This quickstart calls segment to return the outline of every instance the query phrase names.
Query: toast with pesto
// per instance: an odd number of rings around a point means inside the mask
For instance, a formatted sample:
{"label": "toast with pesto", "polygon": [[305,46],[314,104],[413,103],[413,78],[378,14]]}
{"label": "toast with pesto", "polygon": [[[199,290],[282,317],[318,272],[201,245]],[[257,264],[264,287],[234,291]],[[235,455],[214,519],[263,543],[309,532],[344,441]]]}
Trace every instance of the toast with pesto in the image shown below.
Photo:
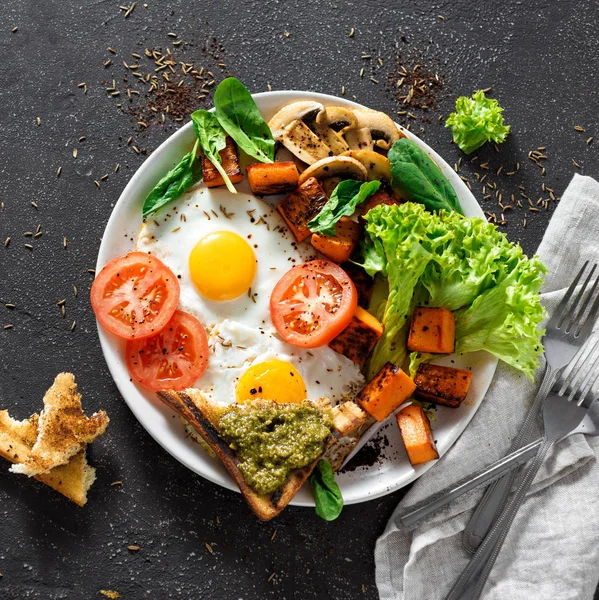
{"label": "toast with pesto", "polygon": [[251,508],[260,519],[267,521],[278,515],[289,503],[302,486],[331,443],[351,433],[361,422],[361,409],[354,404],[355,410],[330,409],[327,401],[313,403],[308,401],[294,405],[280,405],[267,401],[257,401],[243,405],[223,406],[211,401],[199,390],[191,388],[181,392],[169,391],[158,392],[158,397],[190,424],[221,461],[237,485]]}

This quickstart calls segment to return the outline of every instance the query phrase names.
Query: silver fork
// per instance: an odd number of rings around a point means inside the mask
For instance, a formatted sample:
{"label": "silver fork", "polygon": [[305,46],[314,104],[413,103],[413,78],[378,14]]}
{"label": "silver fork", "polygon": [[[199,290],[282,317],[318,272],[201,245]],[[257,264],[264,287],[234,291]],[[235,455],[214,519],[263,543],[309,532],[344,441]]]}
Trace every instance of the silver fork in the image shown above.
{"label": "silver fork", "polygon": [[589,349],[585,346],[571,366],[564,371],[552,388],[544,403],[543,410],[543,418],[545,430],[545,439],[537,455],[528,469],[510,501],[500,514],[497,520],[448,595],[445,600],[478,600],[512,523],[547,453],[554,443],[579,426],[597,394],[595,387],[599,381],[597,370],[599,366],[599,356],[596,351],[599,347],[598,341]]}
{"label": "silver fork", "polygon": [[[556,373],[570,362],[589,336],[599,310],[599,294],[592,304],[589,313],[585,315],[599,284],[599,277],[594,283],[585,299],[585,294],[598,265],[593,265],[570,306],[568,306],[589,264],[586,260],[546,325],[546,331],[543,341],[545,349],[546,367],[542,384],[522,426],[511,447],[510,452],[519,449],[530,437],[532,427],[554,380]],[[499,513],[505,506],[516,475],[517,470],[513,470],[490,485],[482,498],[462,535],[462,546],[470,553],[476,552]]]}

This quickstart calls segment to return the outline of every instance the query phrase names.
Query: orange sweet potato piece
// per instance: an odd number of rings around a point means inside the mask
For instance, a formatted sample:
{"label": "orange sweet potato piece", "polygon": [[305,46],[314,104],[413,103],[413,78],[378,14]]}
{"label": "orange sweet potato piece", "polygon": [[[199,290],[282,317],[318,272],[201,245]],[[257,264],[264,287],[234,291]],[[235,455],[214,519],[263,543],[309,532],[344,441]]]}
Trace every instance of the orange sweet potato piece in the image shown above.
{"label": "orange sweet potato piece", "polygon": [[397,366],[391,363],[386,363],[376,376],[363,388],[357,398],[362,408],[378,421],[383,421],[406,400],[412,395],[416,387],[413,381]]}
{"label": "orange sweet potato piece", "polygon": [[284,161],[286,162],[262,163],[255,163],[247,166],[247,172],[248,182],[253,193],[257,195],[270,195],[286,193],[295,190],[298,185],[299,174],[296,166],[293,161]]}
{"label": "orange sweet potato piece", "polygon": [[[243,178],[239,163],[238,153],[234,142],[231,137],[227,136],[226,141],[226,146],[219,153],[222,161],[221,163],[224,170],[233,184],[241,182]],[[204,182],[207,187],[215,187],[224,186],[225,182],[219,172],[209,159],[204,154],[202,157],[202,169]]]}
{"label": "orange sweet potato piece", "polygon": [[348,327],[339,334],[329,345],[332,349],[348,358],[354,362],[362,365],[367,359],[374,346],[383,332],[383,325],[372,315],[362,308],[358,306],[354,316]]}
{"label": "orange sweet potato piece", "polygon": [[346,262],[341,265],[353,282],[356,288],[358,295],[358,305],[364,308],[368,308],[374,284],[374,280],[362,267],[350,262]]}
{"label": "orange sweet potato piece", "polygon": [[362,219],[370,210],[382,204],[387,205],[400,205],[401,201],[398,200],[389,195],[389,193],[383,189],[379,189],[376,193],[369,197],[360,207],[360,214]]}
{"label": "orange sweet potato piece", "polygon": [[401,410],[397,415],[397,421],[406,450],[410,461],[413,466],[431,461],[439,458],[432,432],[429,420],[421,406],[411,405]]}
{"label": "orange sweet potato piece", "polygon": [[449,354],[454,352],[455,346],[455,321],[453,313],[447,309],[441,308],[417,307],[413,313],[407,345],[409,351],[416,351],[430,353]]}
{"label": "orange sweet potato piece", "polygon": [[301,242],[310,236],[312,232],[307,228],[307,223],[321,212],[328,199],[322,187],[319,183],[316,178],[312,177],[307,180],[278,204],[277,209],[287,224],[297,241]]}
{"label": "orange sweet potato piece", "polygon": [[414,381],[416,385],[416,389],[415,396],[422,400],[454,408],[459,406],[466,397],[472,378],[472,372],[467,370],[459,369],[443,366],[423,363],[419,365]]}
{"label": "orange sweet potato piece", "polygon": [[314,248],[331,260],[339,263],[347,261],[358,245],[361,233],[361,225],[347,217],[341,217],[336,226],[336,237],[328,236],[318,233],[312,235],[311,242]]}

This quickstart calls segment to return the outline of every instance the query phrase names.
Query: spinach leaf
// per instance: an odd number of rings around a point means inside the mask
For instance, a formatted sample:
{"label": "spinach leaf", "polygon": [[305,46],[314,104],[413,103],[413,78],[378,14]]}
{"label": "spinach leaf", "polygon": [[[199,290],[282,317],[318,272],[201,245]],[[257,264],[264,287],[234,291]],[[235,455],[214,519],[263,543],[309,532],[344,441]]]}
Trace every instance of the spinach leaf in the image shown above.
{"label": "spinach leaf", "polygon": [[388,158],[391,164],[392,180],[392,188],[405,199],[423,204],[430,212],[445,210],[449,212],[455,211],[463,214],[458,198],[451,184],[432,159],[410,139],[403,138],[394,143],[388,154]]}
{"label": "spinach leaf", "polygon": [[274,150],[275,144],[270,129],[262,117],[251,95],[245,86],[235,78],[229,77],[222,81],[218,86],[214,94],[215,114],[220,124],[244,152],[261,162],[270,163],[274,161]]}
{"label": "spinach leaf", "polygon": [[196,157],[199,141],[196,141],[192,151],[184,156],[180,162],[162,178],[145,199],[142,210],[142,216],[144,220],[149,216],[170,202],[177,198],[202,178],[201,161]]}
{"label": "spinach leaf", "polygon": [[308,222],[308,228],[314,233],[321,233],[328,236],[336,237],[336,223],[344,216],[351,216],[355,211],[357,206],[363,202],[377,191],[381,184],[381,181],[373,181],[362,183],[351,180],[346,180],[340,182],[334,190],[330,198],[318,215]]}
{"label": "spinach leaf", "polygon": [[317,464],[309,478],[309,482],[315,499],[315,510],[318,515],[325,520],[330,521],[335,520],[341,512],[343,507],[343,498],[339,487],[335,480],[330,463],[326,460],[322,459]]}
{"label": "spinach leaf", "polygon": [[197,110],[190,115],[203,152],[206,156],[219,172],[230,192],[236,194],[237,192],[221,164],[222,160],[218,152],[226,147],[226,133],[220,125],[214,113],[209,112],[205,110]]}

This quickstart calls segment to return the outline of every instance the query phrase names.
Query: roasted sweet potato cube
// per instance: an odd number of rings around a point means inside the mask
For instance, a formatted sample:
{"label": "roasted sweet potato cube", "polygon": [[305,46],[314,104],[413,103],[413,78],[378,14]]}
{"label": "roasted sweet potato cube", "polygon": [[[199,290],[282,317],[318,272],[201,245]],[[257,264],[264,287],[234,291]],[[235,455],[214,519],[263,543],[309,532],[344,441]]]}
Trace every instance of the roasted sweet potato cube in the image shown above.
{"label": "roasted sweet potato cube", "polygon": [[307,228],[307,223],[321,212],[328,199],[322,187],[319,183],[316,178],[312,177],[308,179],[293,192],[278,204],[277,209],[287,224],[289,228],[298,242],[302,242],[311,235],[311,231]]}
{"label": "roasted sweet potato cube", "polygon": [[383,332],[383,325],[373,316],[365,310],[358,306],[354,316],[348,327],[341,332],[329,345],[332,349],[348,358],[354,362],[362,365],[367,359],[373,348]]}
{"label": "roasted sweet potato cube", "polygon": [[422,400],[454,408],[459,406],[465,400],[472,378],[472,371],[437,365],[428,364],[422,363],[418,368],[414,381],[416,385],[416,389],[415,396]]}
{"label": "roasted sweet potato cube", "polygon": [[247,166],[247,172],[248,182],[253,193],[257,195],[272,195],[286,193],[294,190],[298,187],[299,174],[296,166],[293,161],[284,161],[286,162],[262,163],[255,163]]}
{"label": "roasted sweet potato cube", "polygon": [[374,284],[374,279],[361,267],[351,262],[347,262],[341,265],[353,282],[356,288],[358,295],[358,305],[365,309],[368,308]]}
{"label": "roasted sweet potato cube", "polygon": [[318,233],[313,234],[311,241],[314,248],[331,260],[339,263],[347,261],[358,245],[361,234],[361,225],[347,217],[343,217],[336,223],[336,237],[328,236]]}
{"label": "roasted sweet potato cube", "polygon": [[[236,146],[232,138],[227,135],[226,142],[226,146],[219,153],[222,161],[221,163],[224,170],[233,184],[241,182],[244,179],[240,168],[238,155]],[[202,168],[204,184],[208,187],[217,187],[225,185],[224,179],[209,159],[204,154],[202,157]]]}
{"label": "roasted sweet potato cube", "polygon": [[399,205],[402,203],[400,201],[392,197],[387,191],[383,189],[379,189],[376,193],[369,197],[360,207],[360,211],[361,219],[371,210],[377,206],[382,205]]}
{"label": "roasted sweet potato cube", "polygon": [[447,309],[441,308],[417,307],[414,311],[412,318],[407,346],[409,351],[416,351],[428,353],[450,354],[454,352],[455,346],[455,321],[453,313]]}
{"label": "roasted sweet potato cube", "polygon": [[410,461],[413,466],[431,461],[439,458],[432,432],[429,420],[421,406],[411,405],[402,409],[397,415],[397,421],[406,450]]}
{"label": "roasted sweet potato cube", "polygon": [[386,363],[376,376],[363,388],[357,398],[362,408],[378,421],[383,421],[406,400],[412,395],[416,387],[414,383],[402,369],[391,363]]}

